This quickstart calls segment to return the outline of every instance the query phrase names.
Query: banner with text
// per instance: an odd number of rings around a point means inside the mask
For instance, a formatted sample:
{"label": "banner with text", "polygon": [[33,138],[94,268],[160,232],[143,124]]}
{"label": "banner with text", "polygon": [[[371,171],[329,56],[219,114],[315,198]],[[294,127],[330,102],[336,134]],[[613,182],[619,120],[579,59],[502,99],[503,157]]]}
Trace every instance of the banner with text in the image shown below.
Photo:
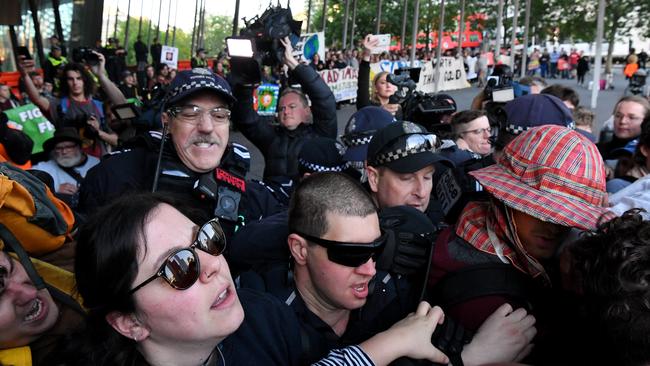
{"label": "banner with text", "polygon": [[320,60],[324,61],[325,53],[325,41],[323,32],[319,32],[317,33],[306,33],[301,35],[299,40],[294,47],[293,55],[298,61],[307,60],[310,64],[314,54],[320,55]]}
{"label": "banner with text", "polygon": [[[438,83],[437,91],[452,90],[465,88],[470,86],[467,80],[463,60],[452,57],[441,57],[442,61],[440,71],[441,79]],[[421,68],[419,79],[416,90],[428,93],[432,93],[436,90],[435,86],[435,64],[432,62],[425,62],[417,61],[415,65]],[[398,68],[410,67],[410,63],[403,61],[382,61],[378,63],[371,64],[370,80],[372,81],[376,73],[383,71],[388,71],[394,73]]]}
{"label": "banner with text", "polygon": [[22,131],[32,139],[34,143],[32,154],[38,153],[43,151],[42,144],[54,135],[55,128],[42,114],[39,108],[33,104],[30,104],[4,111],[8,118],[7,126],[18,130]]}
{"label": "banner with text", "polygon": [[358,71],[350,67],[345,68],[341,69],[324,70],[319,72],[321,77],[332,91],[337,102],[357,98]]}

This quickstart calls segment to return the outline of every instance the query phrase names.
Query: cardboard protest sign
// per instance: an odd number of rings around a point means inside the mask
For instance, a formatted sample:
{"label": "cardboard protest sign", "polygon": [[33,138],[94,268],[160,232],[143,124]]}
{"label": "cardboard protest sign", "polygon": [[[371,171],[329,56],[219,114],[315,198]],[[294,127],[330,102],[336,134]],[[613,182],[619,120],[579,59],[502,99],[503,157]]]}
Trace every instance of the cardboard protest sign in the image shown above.
{"label": "cardboard protest sign", "polygon": [[178,48],[164,45],[162,46],[161,57],[160,62],[167,64],[170,68],[174,69],[178,69],[178,55],[179,51]]}
{"label": "cardboard protest sign", "polygon": [[318,54],[321,60],[324,60],[325,54],[325,40],[323,31],[316,33],[306,33],[301,35],[299,40],[294,47],[293,55],[298,61],[305,60],[311,63],[314,54]]}
{"label": "cardboard protest sign", "polygon": [[275,84],[262,84],[255,90],[254,97],[254,109],[257,111],[258,115],[263,115],[267,116],[275,114],[277,110],[277,106],[279,93],[279,86]]}
{"label": "cardboard protest sign", "polygon": [[43,151],[43,143],[54,135],[55,128],[42,114],[39,108],[33,104],[30,104],[4,111],[8,118],[7,126],[22,131],[32,139],[34,143],[32,154],[38,153]]}
{"label": "cardboard protest sign", "polygon": [[350,67],[340,69],[324,70],[319,72],[321,77],[332,91],[337,102],[345,100],[354,99],[357,97],[358,71]]}

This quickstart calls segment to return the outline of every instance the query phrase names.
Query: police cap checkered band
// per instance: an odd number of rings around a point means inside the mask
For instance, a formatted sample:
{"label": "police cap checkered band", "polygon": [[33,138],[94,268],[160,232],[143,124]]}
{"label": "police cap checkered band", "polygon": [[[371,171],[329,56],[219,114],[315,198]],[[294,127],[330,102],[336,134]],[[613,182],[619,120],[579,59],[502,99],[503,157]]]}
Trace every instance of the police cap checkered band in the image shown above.
{"label": "police cap checkered band", "polygon": [[[532,127],[528,126],[524,126],[513,124],[507,124],[505,128],[507,132],[514,135],[518,135]],[[573,122],[569,122],[566,127],[571,129],[575,129],[575,123]]]}
{"label": "police cap checkered band", "polygon": [[366,131],[362,133],[342,135],[341,139],[344,144],[349,147],[354,146],[359,146],[368,144],[372,138],[372,134],[376,131],[372,130],[370,131]]}
{"label": "police cap checkered band", "polygon": [[317,164],[311,163],[303,159],[299,159],[299,164],[306,169],[313,172],[342,172],[349,167],[349,163],[345,163],[341,165],[330,167]]}
{"label": "police cap checkered band", "polygon": [[418,134],[416,133],[399,137],[390,144],[383,148],[368,164],[372,166],[381,166],[393,162],[411,155],[429,151],[430,152],[437,152],[440,146],[440,142],[436,135],[430,134]]}
{"label": "police cap checkered band", "polygon": [[163,110],[166,110],[173,105],[189,95],[201,90],[209,90],[215,92],[229,104],[233,104],[236,100],[232,94],[230,86],[226,80],[215,74],[211,70],[203,68],[195,68],[193,69],[180,71],[173,80],[166,94],[163,105]]}

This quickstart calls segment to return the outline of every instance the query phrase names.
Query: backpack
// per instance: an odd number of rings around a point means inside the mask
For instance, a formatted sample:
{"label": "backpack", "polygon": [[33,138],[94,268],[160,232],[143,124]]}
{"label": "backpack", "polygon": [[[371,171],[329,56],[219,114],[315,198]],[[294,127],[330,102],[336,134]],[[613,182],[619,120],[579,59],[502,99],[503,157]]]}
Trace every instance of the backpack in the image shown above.
{"label": "backpack", "polygon": [[55,196],[44,183],[29,173],[13,166],[6,162],[0,162],[0,222],[15,236],[17,240],[30,255],[37,256],[49,253],[61,247],[70,236],[75,220],[72,210],[62,201]]}

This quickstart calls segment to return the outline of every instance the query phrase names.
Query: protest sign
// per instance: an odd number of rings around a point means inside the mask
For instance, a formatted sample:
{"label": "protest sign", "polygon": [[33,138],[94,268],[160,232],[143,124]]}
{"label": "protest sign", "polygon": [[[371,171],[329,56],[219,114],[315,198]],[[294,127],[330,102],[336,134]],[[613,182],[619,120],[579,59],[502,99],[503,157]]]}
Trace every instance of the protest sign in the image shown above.
{"label": "protest sign", "polygon": [[337,102],[357,98],[358,71],[350,67],[340,69],[324,70],[319,72],[320,76],[325,82],[333,93]]}
{"label": "protest sign", "polygon": [[318,54],[321,60],[324,60],[325,54],[325,41],[323,32],[319,32],[317,33],[306,33],[301,35],[299,40],[294,47],[293,55],[298,61],[307,60],[310,64],[314,54]]}
{"label": "protest sign", "polygon": [[375,54],[379,54],[384,52],[388,52],[389,50],[391,39],[391,35],[389,34],[380,34],[376,35],[372,35],[371,37],[377,40],[377,44],[376,46],[371,48],[371,53]]}
{"label": "protest sign", "polygon": [[[459,58],[451,57],[441,57],[440,74],[440,79],[438,82],[438,86],[437,91],[461,89],[470,86],[467,80],[463,60]],[[433,65],[433,66],[435,70],[435,65]]]}
{"label": "protest sign", "polygon": [[179,52],[178,48],[164,45],[162,46],[161,57],[160,62],[167,64],[170,68],[174,69],[178,69],[178,52]]}
{"label": "protest sign", "polygon": [[33,104],[30,104],[4,111],[8,118],[7,126],[24,132],[28,136],[33,140],[34,144],[32,151],[32,154],[38,153],[43,151],[42,144],[54,135],[55,128],[42,114],[39,108]]}
{"label": "protest sign", "polygon": [[254,108],[259,115],[267,116],[276,114],[279,91],[279,86],[275,84],[262,84],[255,90],[254,97]]}

